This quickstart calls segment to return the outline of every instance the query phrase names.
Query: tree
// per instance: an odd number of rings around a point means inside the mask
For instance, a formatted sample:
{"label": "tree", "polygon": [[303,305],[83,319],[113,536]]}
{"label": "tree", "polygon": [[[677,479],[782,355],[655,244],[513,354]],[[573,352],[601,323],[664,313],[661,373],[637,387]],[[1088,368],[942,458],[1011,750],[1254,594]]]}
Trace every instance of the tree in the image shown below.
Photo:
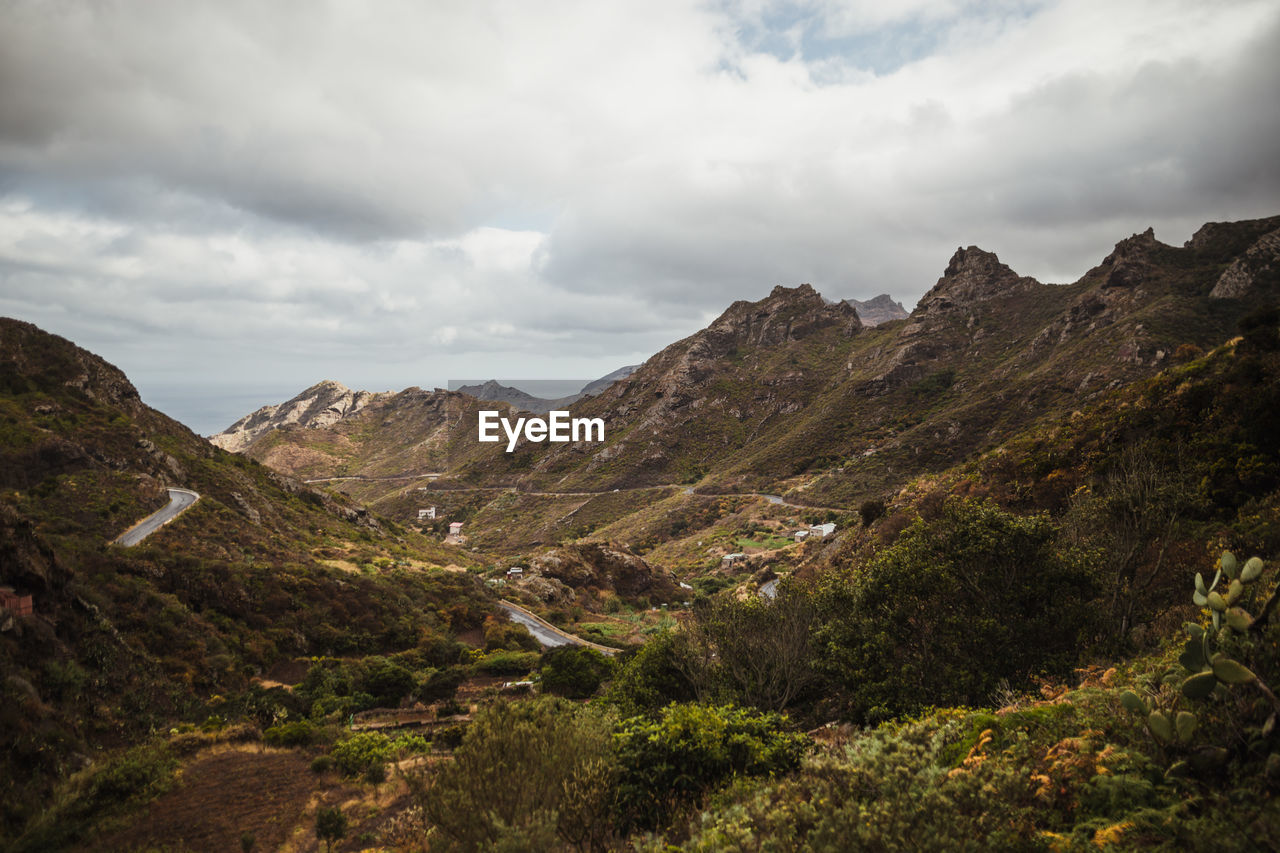
{"label": "tree", "polygon": [[809,593],[798,585],[782,585],[775,598],[754,597],[742,601],[726,598],[704,600],[695,608],[694,615],[685,632],[686,651],[679,660],[687,676],[696,689],[699,701],[726,699],[766,710],[781,711],[814,679],[811,640],[815,610]]}
{"label": "tree", "polygon": [[[1134,612],[1141,596],[1162,577],[1168,545],[1174,541],[1173,534],[1186,509],[1187,495],[1192,493],[1181,447],[1174,447],[1172,454],[1160,454],[1154,446],[1126,446],[1094,487],[1076,493],[1064,520],[1064,535],[1069,543],[1101,550],[1106,582],[1111,588],[1108,616],[1112,636],[1123,641],[1133,624]],[[1164,461],[1167,455],[1172,455],[1173,462]]]}
{"label": "tree", "polygon": [[640,649],[622,653],[618,670],[606,692],[606,700],[617,706],[624,715],[632,715],[647,711],[655,711],[673,702],[686,702],[695,699],[695,688],[686,675],[680,659],[686,652],[687,643],[683,635],[666,629],[651,637]]}
{"label": "tree", "polygon": [[336,807],[322,807],[317,811],[315,829],[317,839],[325,842],[327,851],[332,851],[332,846],[334,842],[345,837],[348,826],[348,819],[341,809]]}

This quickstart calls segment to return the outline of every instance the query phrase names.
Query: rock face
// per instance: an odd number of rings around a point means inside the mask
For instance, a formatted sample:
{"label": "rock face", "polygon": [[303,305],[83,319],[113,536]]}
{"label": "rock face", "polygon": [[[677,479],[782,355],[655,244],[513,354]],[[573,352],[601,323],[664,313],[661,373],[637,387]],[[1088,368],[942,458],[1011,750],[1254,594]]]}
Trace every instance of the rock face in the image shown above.
{"label": "rock face", "polygon": [[1152,253],[1159,248],[1171,248],[1155,239],[1153,228],[1149,228],[1143,232],[1120,241],[1102,263],[1088,272],[1084,278],[1101,279],[1103,289],[1118,288],[1136,288],[1155,273],[1156,265],[1152,259]]}
{"label": "rock face", "polygon": [[576,590],[595,588],[602,591],[613,591],[621,598],[630,600],[643,596],[654,602],[671,602],[679,597],[678,583],[670,571],[652,565],[640,557],[614,546],[597,543],[584,543],[559,548],[534,559],[529,565],[530,580],[549,579],[560,585]]}
{"label": "rock face", "polygon": [[736,301],[704,331],[695,336],[700,349],[707,355],[724,354],[734,348],[746,346],[773,346],[807,337],[817,331],[834,326],[841,328],[846,335],[852,335],[863,327],[855,308],[845,303],[828,304],[812,286],[806,283],[793,288],[777,285],[766,298],[757,302]]}
{"label": "rock face", "polygon": [[1044,287],[1033,278],[1020,276],[1000,261],[996,255],[974,246],[957,249],[940,279],[919,301],[913,315],[942,313],[954,308],[966,308],[979,303]]}
{"label": "rock face", "polygon": [[893,320],[906,319],[909,315],[903,305],[895,300],[888,294],[882,294],[869,300],[863,301],[852,299],[843,300],[844,304],[848,305],[856,311],[863,325],[867,327],[874,327]]}
{"label": "rock face", "polygon": [[390,392],[353,391],[334,381],[325,380],[312,386],[283,404],[265,406],[237,421],[221,433],[210,437],[210,441],[217,446],[232,452],[242,451],[261,435],[272,430],[290,426],[309,428],[326,427],[359,411],[371,403],[389,396]]}
{"label": "rock face", "polygon": [[1235,259],[1221,275],[1210,294],[1211,299],[1239,299],[1258,294],[1280,290],[1280,228],[1261,236],[1241,257]]}

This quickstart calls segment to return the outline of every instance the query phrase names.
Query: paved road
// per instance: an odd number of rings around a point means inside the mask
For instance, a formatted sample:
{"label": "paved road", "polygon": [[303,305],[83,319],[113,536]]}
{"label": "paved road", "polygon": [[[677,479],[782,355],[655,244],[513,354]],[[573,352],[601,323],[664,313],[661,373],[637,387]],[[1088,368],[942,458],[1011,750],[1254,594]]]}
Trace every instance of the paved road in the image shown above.
{"label": "paved road", "polygon": [[[448,492],[479,491],[508,491],[521,495],[564,497],[591,497],[617,492],[636,492],[678,487],[678,484],[655,484],[646,486],[609,489],[601,491],[576,491],[570,492],[548,491],[522,491],[514,486],[457,486],[438,490]],[[776,494],[738,492],[728,493],[696,493],[693,487],[685,486],[680,492],[686,496],[715,497],[756,497],[765,499],[772,504],[790,508],[845,512],[849,512],[849,508],[816,506],[791,503]],[[436,474],[418,474],[377,477],[347,476],[303,480],[308,484],[345,481],[375,482],[429,478],[442,475]]]}
{"label": "paved road", "polygon": [[584,645],[608,655],[616,654],[618,650],[595,644],[560,630],[543,622],[527,611],[517,605],[501,600],[498,606],[506,612],[511,620],[525,626],[529,631],[543,646],[552,647],[567,645]]}
{"label": "paved road", "polygon": [[161,509],[142,520],[114,540],[114,544],[129,546],[136,545],[148,536],[175,518],[199,500],[199,494],[191,490],[176,488],[168,488],[170,503]]}

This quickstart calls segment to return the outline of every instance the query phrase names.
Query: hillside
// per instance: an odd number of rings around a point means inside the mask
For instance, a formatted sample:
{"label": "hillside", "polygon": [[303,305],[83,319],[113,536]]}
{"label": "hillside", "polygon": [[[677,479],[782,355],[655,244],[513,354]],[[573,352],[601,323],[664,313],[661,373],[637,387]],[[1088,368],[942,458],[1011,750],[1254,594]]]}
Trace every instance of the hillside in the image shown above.
{"label": "hillside", "polygon": [[[494,600],[473,577],[439,567],[474,565],[474,557],[383,521],[338,495],[316,491],[242,456],[226,453],[140,401],[137,391],[119,370],[91,353],[26,323],[0,318],[0,543],[0,584],[33,598],[34,613],[0,618],[2,831],[8,836],[46,802],[55,780],[103,748],[129,742],[194,715],[225,714],[227,702],[242,702],[252,680],[281,662],[311,655],[397,653],[442,642],[448,656],[456,633],[478,627]],[[133,549],[106,543],[166,501],[165,486],[192,488],[202,496],[192,509]]]}

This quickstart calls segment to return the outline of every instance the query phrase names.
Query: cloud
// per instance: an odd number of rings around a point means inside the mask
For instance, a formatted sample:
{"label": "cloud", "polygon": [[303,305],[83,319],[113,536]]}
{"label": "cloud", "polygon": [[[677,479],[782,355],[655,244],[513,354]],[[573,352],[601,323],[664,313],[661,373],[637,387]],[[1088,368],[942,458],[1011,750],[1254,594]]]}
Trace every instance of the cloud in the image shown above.
{"label": "cloud", "polygon": [[702,326],[730,302],[807,280],[829,296],[866,298],[887,291],[910,304],[934,282],[956,244],[982,244],[1024,274],[1069,281],[1097,262],[1117,239],[1154,224],[1161,239],[1177,243],[1204,221],[1280,213],[1280,103],[1272,96],[1279,71],[1280,12],[1272,2],[971,2],[920,0],[904,3],[785,2],[604,4],[567,0],[544,4],[303,3],[61,4],[9,0],[0,16],[0,311],[47,325],[120,362],[142,386],[270,378],[281,385],[329,376],[374,387],[443,383],[450,376],[529,374],[595,376],[648,354]]}

